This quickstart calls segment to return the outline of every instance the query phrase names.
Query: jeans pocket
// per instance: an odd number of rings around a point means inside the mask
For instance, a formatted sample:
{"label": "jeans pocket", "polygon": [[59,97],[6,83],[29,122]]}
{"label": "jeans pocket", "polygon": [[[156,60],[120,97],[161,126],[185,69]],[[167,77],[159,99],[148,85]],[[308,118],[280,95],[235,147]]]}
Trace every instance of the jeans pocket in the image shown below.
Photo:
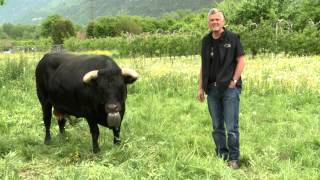
{"label": "jeans pocket", "polygon": [[225,94],[225,97],[229,98],[227,99],[233,98],[237,98],[237,100],[240,93],[240,89],[238,87],[232,88],[230,88],[228,87]]}

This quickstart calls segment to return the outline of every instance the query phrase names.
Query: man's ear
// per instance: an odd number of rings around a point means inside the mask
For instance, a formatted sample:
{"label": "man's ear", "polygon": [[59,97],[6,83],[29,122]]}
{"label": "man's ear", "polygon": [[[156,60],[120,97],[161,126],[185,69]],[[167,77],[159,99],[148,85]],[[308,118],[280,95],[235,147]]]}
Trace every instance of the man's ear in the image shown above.
{"label": "man's ear", "polygon": [[126,84],[131,84],[137,80],[139,76],[139,74],[135,71],[131,69],[125,68],[120,69],[122,70],[122,74],[124,78],[124,80]]}

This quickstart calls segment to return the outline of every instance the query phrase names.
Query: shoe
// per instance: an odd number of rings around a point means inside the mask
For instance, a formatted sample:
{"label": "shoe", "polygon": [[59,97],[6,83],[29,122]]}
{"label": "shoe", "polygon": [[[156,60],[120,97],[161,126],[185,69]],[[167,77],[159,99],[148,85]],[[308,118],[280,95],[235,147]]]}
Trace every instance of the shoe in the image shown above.
{"label": "shoe", "polygon": [[228,162],[228,166],[233,169],[239,169],[240,168],[238,160],[231,160],[229,161]]}

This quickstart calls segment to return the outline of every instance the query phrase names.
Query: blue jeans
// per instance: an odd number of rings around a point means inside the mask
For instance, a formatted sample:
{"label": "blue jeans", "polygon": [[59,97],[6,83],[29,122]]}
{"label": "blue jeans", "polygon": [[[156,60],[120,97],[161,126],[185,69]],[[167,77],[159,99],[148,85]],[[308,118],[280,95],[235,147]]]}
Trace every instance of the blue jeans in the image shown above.
{"label": "blue jeans", "polygon": [[[208,90],[208,96],[207,98],[209,111],[212,119],[213,130],[212,134],[216,147],[216,152],[218,156],[226,160],[239,160],[240,153],[239,146],[239,128],[238,124],[239,116],[239,101],[240,101],[239,97],[241,90],[240,88],[232,88],[222,87],[210,86]],[[227,131],[227,136],[225,135]]]}

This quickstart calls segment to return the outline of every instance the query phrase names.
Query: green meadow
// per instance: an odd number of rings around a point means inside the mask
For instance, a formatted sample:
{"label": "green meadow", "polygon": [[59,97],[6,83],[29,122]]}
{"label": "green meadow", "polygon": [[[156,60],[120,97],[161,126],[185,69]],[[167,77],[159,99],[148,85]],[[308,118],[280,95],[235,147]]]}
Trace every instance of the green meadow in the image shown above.
{"label": "green meadow", "polygon": [[36,65],[42,54],[5,55],[1,54],[0,60],[0,179],[147,179],[291,179],[320,179],[320,56],[311,56],[261,55],[253,57],[246,57],[246,66],[243,75],[244,86],[241,93],[240,118],[240,132],[241,168],[237,170],[229,169],[223,160],[217,158],[214,153],[214,146],[211,136],[212,127],[206,103],[200,103],[196,100],[200,57],[158,58],[141,58],[115,59],[121,67],[129,67],[135,69],[140,75],[140,79],[129,87],[126,110],[121,132],[122,144],[118,146],[113,145],[113,136],[111,130],[101,127],[99,140],[101,152],[94,155],[91,150],[91,137],[88,125],[84,119],[71,118],[66,125],[66,135],[60,136],[56,119],[52,119],[52,141],[50,145],[44,145],[44,129],[41,109],[36,95],[34,71]]}

